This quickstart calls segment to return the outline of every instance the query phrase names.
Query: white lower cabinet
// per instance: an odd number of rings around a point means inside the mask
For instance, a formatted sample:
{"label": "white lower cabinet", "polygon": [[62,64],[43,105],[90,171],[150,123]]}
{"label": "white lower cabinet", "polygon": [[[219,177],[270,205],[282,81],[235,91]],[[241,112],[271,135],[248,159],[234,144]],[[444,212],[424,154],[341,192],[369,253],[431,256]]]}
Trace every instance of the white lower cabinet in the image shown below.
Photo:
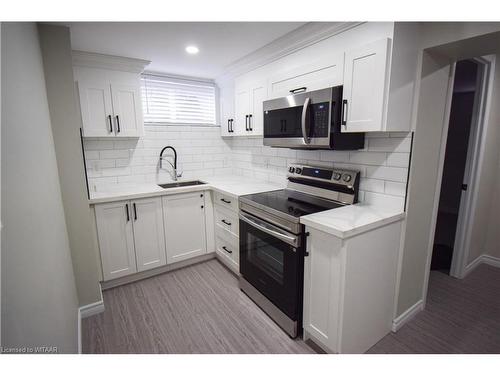
{"label": "white lower cabinet", "polygon": [[394,312],[394,304],[398,258],[400,244],[401,222],[396,222],[346,239],[342,239],[309,227],[306,229],[310,234],[307,241],[307,250],[309,254],[305,259],[303,323],[304,339],[311,339],[329,353],[363,353],[391,331]]}
{"label": "white lower cabinet", "polygon": [[96,220],[103,273],[103,278],[105,281],[132,274],[137,272],[135,251],[134,247],[133,226],[130,213],[130,203],[127,201],[122,201],[95,205]]}
{"label": "white lower cabinet", "polygon": [[133,228],[137,267],[138,272],[161,266],[166,265],[165,241],[163,225],[161,198],[148,198],[131,201],[134,219],[133,224]]}
{"label": "white lower cabinet", "polygon": [[166,238],[166,245],[167,263],[172,263],[180,261],[207,253],[205,215],[205,202],[204,198],[205,192],[195,192],[166,196],[162,198],[165,234]]}

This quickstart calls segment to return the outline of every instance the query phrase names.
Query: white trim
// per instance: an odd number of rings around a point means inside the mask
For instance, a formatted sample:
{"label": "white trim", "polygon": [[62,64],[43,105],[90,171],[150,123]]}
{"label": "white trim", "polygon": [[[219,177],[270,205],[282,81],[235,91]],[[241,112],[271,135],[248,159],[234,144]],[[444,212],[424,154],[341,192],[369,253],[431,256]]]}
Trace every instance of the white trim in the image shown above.
{"label": "white trim", "polygon": [[396,332],[404,325],[411,320],[420,312],[424,309],[424,300],[420,300],[412,306],[396,318],[393,320],[392,327],[392,332]]}
{"label": "white trim", "polygon": [[443,119],[441,135],[441,140],[437,180],[434,195],[433,207],[430,226],[430,234],[427,245],[427,255],[423,289],[422,294],[422,300],[425,307],[427,295],[433,249],[439,202],[442,179],[444,164],[444,160],[446,148],[447,138],[451,108],[456,63],[454,63],[449,65],[448,87],[445,107],[443,115]]}
{"label": "white trim", "polygon": [[140,59],[125,57],[102,54],[83,51],[73,50],[72,53],[73,66],[79,66],[102,69],[109,69],[137,73],[142,73],[146,66],[150,64],[150,61]]}
{"label": "white trim", "polygon": [[[473,224],[471,225],[476,208],[478,197],[478,186],[480,186],[480,168],[484,157],[484,153],[489,114],[491,92],[493,84],[495,59],[495,56],[486,56],[474,59],[479,66],[479,81],[476,87],[476,92],[474,114],[475,118],[474,122],[471,126],[471,135],[468,146],[466,166],[464,181],[469,185],[469,191],[461,196],[459,215],[455,240],[455,247],[453,253],[450,275],[462,279],[465,275],[466,264],[469,257]],[[474,181],[473,185],[469,181]]]}
{"label": "white trim", "polygon": [[82,306],[79,308],[79,312],[81,315],[81,319],[82,319],[104,312],[105,308],[103,298],[102,290],[101,286],[99,286],[100,296],[100,300],[90,304]]}
{"label": "white trim", "polygon": [[495,267],[500,268],[500,258],[495,257],[485,254],[483,254],[476,258],[476,259],[466,266],[464,272],[463,277],[467,276],[470,273],[481,264],[486,264]]}
{"label": "white trim", "polygon": [[364,23],[362,22],[309,22],[273,41],[266,45],[226,66],[223,74],[215,79],[218,81],[227,79],[255,69],[276,60],[328,38],[346,31]]}
{"label": "white trim", "polygon": [[77,315],[78,323],[77,321],[78,327],[78,333],[77,331],[78,339],[78,354],[82,354],[82,332],[81,325],[82,327],[81,320],[82,320],[80,308],[77,311]]}

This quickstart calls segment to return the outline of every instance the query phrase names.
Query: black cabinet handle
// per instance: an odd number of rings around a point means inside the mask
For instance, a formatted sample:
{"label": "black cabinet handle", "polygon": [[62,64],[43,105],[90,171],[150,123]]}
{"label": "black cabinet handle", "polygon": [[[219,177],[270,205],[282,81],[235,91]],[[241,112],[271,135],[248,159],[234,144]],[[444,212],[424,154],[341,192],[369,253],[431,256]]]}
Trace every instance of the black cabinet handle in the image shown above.
{"label": "black cabinet handle", "polygon": [[230,122],[232,120],[228,119],[227,122],[227,127],[228,133],[231,133]]}
{"label": "black cabinet handle", "polygon": [[225,225],[231,226],[231,223],[226,221],[225,219],[220,220],[223,222],[221,223],[227,224]]}
{"label": "black cabinet handle", "polygon": [[117,127],[117,133],[120,133],[120,126],[119,115],[114,116],[116,117]]}
{"label": "black cabinet handle", "polygon": [[307,88],[305,87],[301,87],[294,89],[288,91],[293,94],[306,91]]}
{"label": "black cabinet handle", "polygon": [[343,107],[342,108],[342,120],[341,125],[346,126],[347,124],[347,116],[348,106],[348,102],[345,98],[342,103]]}
{"label": "black cabinet handle", "polygon": [[232,251],[227,249],[227,247],[226,246],[222,246],[222,249],[226,251],[227,253],[232,254]]}
{"label": "black cabinet handle", "polygon": [[245,123],[246,131],[249,131],[248,124],[248,120],[249,116],[247,115],[245,115]]}
{"label": "black cabinet handle", "polygon": [[205,206],[201,205],[201,209],[205,208],[203,207]]}
{"label": "black cabinet handle", "polygon": [[201,194],[200,193],[200,197],[203,197],[205,195]]}
{"label": "black cabinet handle", "polygon": [[135,222],[137,220],[137,216],[136,203],[133,203],[134,214],[134,218]]}
{"label": "black cabinet handle", "polygon": [[112,116],[110,115],[108,115],[109,124],[110,128],[109,130],[112,134],[113,131],[112,118]]}
{"label": "black cabinet handle", "polygon": [[230,201],[229,201],[223,198],[220,199],[220,200],[225,203],[229,204],[232,202]]}
{"label": "black cabinet handle", "polygon": [[130,221],[128,206],[128,202],[125,207],[127,222]]}
{"label": "black cabinet handle", "polygon": [[230,119],[230,129],[231,129],[230,131],[231,133],[234,132],[233,125],[234,119]]}
{"label": "black cabinet handle", "polygon": [[248,120],[249,126],[249,131],[253,131],[252,124],[252,114],[249,114],[249,122]]}

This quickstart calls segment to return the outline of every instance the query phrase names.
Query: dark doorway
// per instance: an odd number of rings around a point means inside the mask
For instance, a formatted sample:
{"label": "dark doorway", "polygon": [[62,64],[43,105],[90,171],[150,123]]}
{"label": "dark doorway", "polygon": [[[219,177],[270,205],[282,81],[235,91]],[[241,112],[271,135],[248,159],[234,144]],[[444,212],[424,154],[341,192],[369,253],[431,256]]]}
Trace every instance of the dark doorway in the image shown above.
{"label": "dark doorway", "polygon": [[447,139],[439,204],[431,265],[431,269],[449,273],[452,261],[462,192],[468,187],[463,184],[467,158],[470,132],[473,118],[478,74],[478,64],[471,60],[465,60],[457,62],[456,67]]}

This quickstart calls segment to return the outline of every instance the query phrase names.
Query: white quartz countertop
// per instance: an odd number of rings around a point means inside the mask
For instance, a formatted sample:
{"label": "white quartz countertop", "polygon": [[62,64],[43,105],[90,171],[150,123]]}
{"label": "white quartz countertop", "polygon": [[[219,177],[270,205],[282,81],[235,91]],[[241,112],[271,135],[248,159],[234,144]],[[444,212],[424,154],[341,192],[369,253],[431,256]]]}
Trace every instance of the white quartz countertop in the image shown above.
{"label": "white quartz countertop", "polygon": [[405,217],[405,213],[396,209],[390,209],[379,206],[360,203],[346,206],[300,217],[300,222],[307,226],[333,235],[340,238],[348,238],[384,225],[401,220]]}
{"label": "white quartz countertop", "polygon": [[[94,204],[156,196],[167,195],[198,191],[207,190],[214,190],[237,197],[243,195],[281,189],[284,188],[284,185],[240,176],[213,176],[199,179],[207,184],[164,189],[160,187],[155,183],[129,184],[118,184],[104,188],[99,191],[91,191],[89,203]],[[180,179],[178,182],[189,181]]]}

